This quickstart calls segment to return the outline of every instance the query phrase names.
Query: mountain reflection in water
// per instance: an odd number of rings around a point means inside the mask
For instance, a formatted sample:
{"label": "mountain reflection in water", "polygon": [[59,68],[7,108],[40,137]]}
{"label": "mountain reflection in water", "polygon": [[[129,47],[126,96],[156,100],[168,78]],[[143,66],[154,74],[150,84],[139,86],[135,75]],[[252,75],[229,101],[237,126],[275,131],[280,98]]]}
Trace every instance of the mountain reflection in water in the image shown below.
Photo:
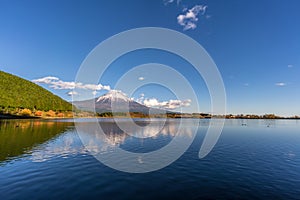
{"label": "mountain reflection in water", "polygon": [[[61,157],[66,158],[71,155],[83,154],[84,155],[94,155],[103,152],[111,151],[115,148],[120,147],[127,151],[138,152],[148,152],[156,150],[168,144],[177,133],[184,138],[191,138],[193,135],[191,124],[186,125],[183,132],[179,130],[180,123],[177,121],[166,121],[158,120],[150,124],[146,121],[135,121],[136,125],[141,128],[132,127],[128,121],[123,119],[119,122],[123,128],[130,132],[129,134],[122,130],[114,120],[100,120],[98,123],[102,129],[105,136],[95,131],[93,122],[85,121],[79,123],[81,128],[85,132],[81,132],[79,138],[74,127],[73,120],[20,120],[4,120],[0,121],[0,162],[8,161],[20,157],[28,156],[29,159],[35,162],[43,162],[55,157]],[[137,135],[143,138],[135,137]]]}
{"label": "mountain reflection in water", "polygon": [[[116,148],[120,147],[127,151],[136,152],[148,152],[156,150],[166,145],[177,135],[183,139],[191,139],[195,130],[196,126],[191,126],[192,122],[187,124],[180,124],[178,120],[174,121],[170,120],[165,121],[161,120],[158,120],[150,123],[146,121],[137,121],[134,123],[138,126],[133,126],[125,120],[126,121],[119,121],[117,124],[113,121],[100,122],[99,124],[104,134],[100,134],[99,129],[94,128],[98,124],[91,122],[85,123],[81,123],[77,124],[77,129],[80,130],[79,133],[81,139],[86,148],[93,154],[104,153],[108,151],[112,151]],[[184,126],[184,129],[181,128]]]}

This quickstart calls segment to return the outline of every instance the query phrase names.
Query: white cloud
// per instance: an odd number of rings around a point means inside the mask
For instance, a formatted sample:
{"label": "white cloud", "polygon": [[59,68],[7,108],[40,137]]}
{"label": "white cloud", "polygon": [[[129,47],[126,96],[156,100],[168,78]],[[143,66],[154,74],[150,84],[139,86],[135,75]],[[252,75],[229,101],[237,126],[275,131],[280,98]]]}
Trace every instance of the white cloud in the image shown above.
{"label": "white cloud", "polygon": [[31,81],[35,83],[46,84],[50,87],[54,89],[63,90],[71,90],[75,88],[90,90],[94,91],[105,90],[111,90],[110,86],[109,85],[95,84],[85,84],[77,82],[78,83],[73,82],[63,81],[56,77],[53,77],[50,76],[46,77],[33,80]]}
{"label": "white cloud", "polygon": [[93,91],[92,93],[95,97],[97,95],[97,91]]}
{"label": "white cloud", "polygon": [[178,24],[184,27],[184,30],[194,29],[197,27],[196,23],[198,20],[198,15],[204,15],[206,11],[207,7],[208,6],[200,5],[196,5],[192,8],[187,10],[184,10],[185,14],[181,14],[177,16],[177,20]]}
{"label": "white cloud", "polygon": [[58,81],[59,79],[60,78],[49,76],[41,78],[37,79],[31,81],[37,83],[43,83],[48,84],[52,82],[53,81]]}
{"label": "white cloud", "polygon": [[146,78],[143,77],[139,77],[138,80],[142,81]]}
{"label": "white cloud", "polygon": [[155,107],[159,108],[172,110],[177,108],[190,106],[191,100],[189,99],[181,101],[182,100],[176,100],[160,101],[155,98],[145,98],[145,94],[143,93],[141,93],[138,99],[132,99],[139,103],[149,107]]}
{"label": "white cloud", "polygon": [[152,98],[150,99],[146,99],[142,102],[145,106],[152,107],[157,107],[159,108],[172,110],[177,108],[190,106],[191,102],[191,100],[190,99],[184,100],[175,100],[163,101],[161,102],[156,99],[157,98]]}
{"label": "white cloud", "polygon": [[170,4],[176,1],[174,0],[164,0],[164,3],[165,5]]}
{"label": "white cloud", "polygon": [[287,84],[283,82],[279,82],[274,85],[281,87],[288,85]]}
{"label": "white cloud", "polygon": [[66,93],[68,94],[66,95],[71,96],[77,95],[79,94],[75,91],[70,91]]}
{"label": "white cloud", "polygon": [[49,83],[45,83],[50,85],[49,87],[53,88],[54,89],[74,89],[75,87],[75,82],[67,82],[59,80],[57,81],[53,81]]}
{"label": "white cloud", "polygon": [[158,102],[158,100],[154,98],[150,98],[152,99],[147,99],[143,101],[143,104],[150,107],[157,107],[162,105],[162,103]]}
{"label": "white cloud", "polygon": [[288,68],[293,68],[294,67],[291,63],[290,65],[289,63]]}

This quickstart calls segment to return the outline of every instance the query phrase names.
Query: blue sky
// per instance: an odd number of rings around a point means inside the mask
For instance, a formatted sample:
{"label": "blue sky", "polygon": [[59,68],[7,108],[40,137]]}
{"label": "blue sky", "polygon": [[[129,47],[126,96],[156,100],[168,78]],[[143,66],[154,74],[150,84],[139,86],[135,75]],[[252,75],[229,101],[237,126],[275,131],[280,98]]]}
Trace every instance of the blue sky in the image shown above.
{"label": "blue sky", "polygon": [[[133,28],[148,27],[162,27],[172,29],[188,35],[202,45],[214,60],[222,76],[225,85],[227,96],[227,109],[229,113],[254,113],[258,114],[273,113],[280,115],[300,115],[300,108],[299,104],[300,96],[300,13],[298,9],[300,5],[300,1],[296,0],[283,1],[279,0],[222,0],[192,1],[186,0],[170,2],[159,0],[144,1],[139,0],[75,1],[16,1],[0,0],[0,70],[20,76],[28,80],[38,79],[49,76],[57,77],[61,80],[71,82],[75,80],[76,74],[83,60],[94,47],[106,39],[116,34]],[[201,77],[196,76],[188,63],[167,52],[150,50],[131,53],[116,60],[101,81],[101,84],[113,87],[118,78],[132,67],[145,63],[153,62],[162,63],[173,67],[181,72],[190,81],[198,95],[201,111],[206,112],[210,111],[209,95]],[[135,93],[134,98],[139,98],[142,92],[146,98],[154,98],[160,102],[167,101],[174,98],[173,94],[161,87],[155,85],[142,87]],[[196,5],[202,7],[195,17],[199,20],[195,21],[189,18],[183,23],[178,16],[186,17]],[[60,90],[51,88],[46,84],[40,85],[67,100],[72,98],[66,94],[71,90]],[[194,105],[190,105],[187,111],[192,112]],[[99,91],[99,95],[106,91]]]}

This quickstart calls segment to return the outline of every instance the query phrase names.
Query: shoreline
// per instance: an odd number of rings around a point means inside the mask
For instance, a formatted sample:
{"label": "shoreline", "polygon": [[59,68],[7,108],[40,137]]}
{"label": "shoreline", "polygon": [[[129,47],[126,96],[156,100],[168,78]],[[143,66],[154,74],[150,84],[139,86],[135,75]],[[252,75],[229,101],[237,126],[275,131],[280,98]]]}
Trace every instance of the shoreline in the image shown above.
{"label": "shoreline", "polygon": [[0,114],[0,120],[3,119],[40,119],[40,117],[34,116],[21,116],[17,115],[5,114]]}
{"label": "shoreline", "polygon": [[[12,115],[8,114],[0,114],[0,120],[22,119],[27,119],[46,120],[52,120],[71,119],[87,119],[91,118],[108,119],[112,119],[116,118],[121,119],[121,118],[126,119],[158,119],[162,118],[173,119],[216,119],[223,119],[222,117],[212,117],[208,118],[188,117],[179,117],[175,118],[169,117],[122,117],[118,116],[114,117],[98,117],[100,116],[93,117],[89,116],[85,117],[48,117],[28,116]],[[254,120],[252,119],[261,120],[300,120],[300,118],[287,117],[269,118],[232,118],[224,117],[224,119],[236,119],[237,120],[239,119]]]}

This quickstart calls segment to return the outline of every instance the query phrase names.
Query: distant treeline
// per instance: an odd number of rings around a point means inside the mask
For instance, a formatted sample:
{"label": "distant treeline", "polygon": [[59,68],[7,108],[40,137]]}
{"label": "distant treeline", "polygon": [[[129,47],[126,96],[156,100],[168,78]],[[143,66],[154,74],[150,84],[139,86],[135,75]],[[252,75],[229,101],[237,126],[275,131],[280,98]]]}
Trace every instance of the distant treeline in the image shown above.
{"label": "distant treeline", "polygon": [[245,114],[247,115],[241,114],[237,115],[229,114],[230,115],[223,116],[217,115],[212,117],[220,117],[225,118],[223,117],[230,119],[300,119],[300,116],[295,115],[295,116],[286,117],[280,116],[273,114],[256,115],[252,114]]}
{"label": "distant treeline", "polygon": [[185,118],[217,118],[236,119],[300,119],[300,116],[295,115],[295,116],[286,117],[278,116],[274,114],[255,115],[253,114],[241,114],[235,115],[231,114],[223,115],[214,115],[203,113],[193,113],[191,114],[187,113],[184,113],[180,114],[174,114],[178,117]]}
{"label": "distant treeline", "polygon": [[300,119],[300,117],[298,116],[284,117],[278,116],[274,114],[256,115],[250,114],[242,115],[244,114],[236,115],[231,114],[225,115],[213,115],[205,113],[175,113],[157,114],[153,114],[149,115],[142,113],[138,112],[122,113],[121,112],[117,113],[107,112],[103,112],[105,113],[97,113],[96,116],[101,117],[124,117],[145,118],[201,118],[216,118],[237,119]]}

